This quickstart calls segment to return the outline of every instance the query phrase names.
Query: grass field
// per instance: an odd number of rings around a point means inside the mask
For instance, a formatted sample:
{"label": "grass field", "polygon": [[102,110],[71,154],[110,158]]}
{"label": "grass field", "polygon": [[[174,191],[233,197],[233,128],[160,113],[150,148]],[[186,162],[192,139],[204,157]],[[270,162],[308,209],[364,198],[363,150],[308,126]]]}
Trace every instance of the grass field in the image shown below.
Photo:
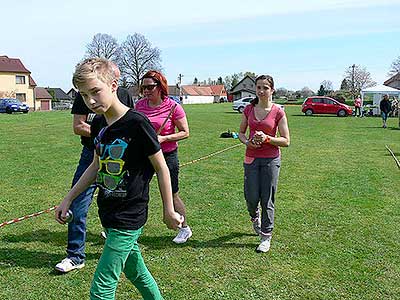
{"label": "grass field", "polygon": [[[300,112],[300,106],[286,106],[292,142],[290,147],[282,150],[282,165],[276,205],[276,222],[270,252],[266,254],[254,253],[259,240],[252,232],[243,197],[243,161],[244,145],[181,169],[181,195],[187,206],[188,220],[194,234],[189,243],[178,246],[170,242],[175,234],[162,224],[161,201],[156,188],[156,181],[152,182],[150,216],[140,241],[142,251],[147,265],[156,279],[165,298],[171,300],[250,299],[400,299],[400,239],[399,234],[400,212],[400,199],[399,170],[385,147],[386,143],[400,157],[400,131],[396,127],[399,120],[390,118],[387,129],[381,129],[381,118],[340,118],[328,116],[305,117]],[[79,137],[72,135],[72,116],[69,112],[38,112],[25,115],[0,115],[0,223],[57,205],[68,190],[80,153]],[[94,201],[88,217],[87,258],[85,269],[58,276],[53,270],[54,265],[65,256],[66,228],[55,222],[51,213],[0,228],[0,299],[59,299],[78,300],[87,299],[92,275],[102,250],[101,229]],[[185,105],[191,131],[190,139],[180,142],[180,162],[183,163],[236,144],[237,140],[219,138],[219,134],[228,129],[237,131],[241,116],[231,110],[231,103],[207,105]],[[139,294],[123,275],[118,287],[116,299],[140,299]]]}

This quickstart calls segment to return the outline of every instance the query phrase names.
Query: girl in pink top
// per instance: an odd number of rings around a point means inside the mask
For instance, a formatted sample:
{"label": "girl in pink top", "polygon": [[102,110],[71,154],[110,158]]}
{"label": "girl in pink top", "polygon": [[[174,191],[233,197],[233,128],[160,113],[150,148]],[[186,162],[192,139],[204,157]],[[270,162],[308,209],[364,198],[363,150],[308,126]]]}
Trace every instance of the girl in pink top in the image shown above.
{"label": "girl in pink top", "polygon": [[[287,147],[290,143],[290,136],[285,112],[279,107],[272,103],[272,95],[274,91],[274,82],[272,77],[268,75],[261,75],[256,78],[256,93],[257,97],[246,107],[243,113],[239,131],[239,140],[246,145],[246,151],[244,163],[244,193],[248,209],[255,232],[259,235],[261,240],[259,245],[256,249],[257,252],[266,252],[270,249],[270,245],[274,223],[274,206],[280,167],[280,152],[279,147]],[[246,136],[247,127],[250,135]]]}
{"label": "girl in pink top", "polygon": [[179,195],[179,182],[178,178],[179,173],[178,146],[178,141],[189,137],[189,129],[186,115],[182,107],[177,103],[168,97],[168,86],[167,81],[164,75],[157,71],[149,71],[143,76],[141,88],[145,97],[137,102],[135,106],[136,110],[146,115],[149,119],[158,135],[158,140],[160,144],[168,167],[170,172],[174,206],[176,211],[184,216],[184,221],[177,235],[173,240],[176,244],[184,243],[192,236],[192,232],[186,221],[186,209],[184,204]]}

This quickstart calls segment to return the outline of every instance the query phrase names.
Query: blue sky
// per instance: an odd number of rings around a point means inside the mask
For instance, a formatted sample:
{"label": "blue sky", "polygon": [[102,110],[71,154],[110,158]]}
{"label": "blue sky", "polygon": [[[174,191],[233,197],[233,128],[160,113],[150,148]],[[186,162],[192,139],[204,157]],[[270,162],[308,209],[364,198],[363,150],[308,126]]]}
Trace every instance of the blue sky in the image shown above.
{"label": "blue sky", "polygon": [[170,84],[176,83],[179,72],[184,75],[183,84],[191,84],[195,76],[200,80],[214,79],[235,73],[248,71],[269,74],[274,77],[276,86],[296,90],[307,86],[316,91],[323,80],[331,80],[335,89],[339,88],[345,69],[354,63],[366,67],[376,82],[381,83],[386,79],[392,61],[400,55],[400,0],[318,0],[301,1],[291,0],[269,1],[258,0],[183,1],[179,0],[165,1],[160,0],[146,1],[79,1],[21,0],[2,3],[2,25],[0,29],[0,55],[20,58],[28,69],[39,86],[61,87],[67,92],[71,87],[71,76],[75,65],[84,55],[86,45],[96,33],[112,34],[121,44],[128,35],[137,32],[145,35],[153,45],[161,50],[162,66]]}

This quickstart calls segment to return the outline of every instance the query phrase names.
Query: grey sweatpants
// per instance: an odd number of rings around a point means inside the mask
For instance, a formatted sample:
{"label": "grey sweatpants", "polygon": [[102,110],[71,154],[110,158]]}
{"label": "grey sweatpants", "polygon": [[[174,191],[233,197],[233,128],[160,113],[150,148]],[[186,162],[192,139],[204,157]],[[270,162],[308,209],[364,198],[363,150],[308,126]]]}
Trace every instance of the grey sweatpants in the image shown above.
{"label": "grey sweatpants", "polygon": [[269,234],[272,232],[274,225],[274,212],[275,192],[276,194],[281,161],[279,156],[276,158],[255,158],[251,164],[244,163],[244,195],[246,200],[248,212],[252,218],[256,217],[259,204],[261,204],[261,230],[263,234]]}

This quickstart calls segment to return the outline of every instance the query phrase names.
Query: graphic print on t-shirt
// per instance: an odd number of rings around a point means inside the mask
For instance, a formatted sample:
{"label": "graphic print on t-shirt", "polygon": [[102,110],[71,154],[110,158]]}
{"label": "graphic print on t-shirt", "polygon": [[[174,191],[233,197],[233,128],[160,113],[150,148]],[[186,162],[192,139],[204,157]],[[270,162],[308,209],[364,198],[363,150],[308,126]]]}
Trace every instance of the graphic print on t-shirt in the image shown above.
{"label": "graphic print on t-shirt", "polygon": [[97,185],[103,190],[105,198],[114,197],[122,198],[126,196],[127,192],[127,180],[129,176],[128,171],[124,168],[125,164],[124,155],[127,148],[129,140],[125,138],[117,138],[112,143],[108,144],[101,143],[101,137],[106,128],[99,133],[99,136],[95,139],[96,152],[99,157],[99,169],[96,181]]}

